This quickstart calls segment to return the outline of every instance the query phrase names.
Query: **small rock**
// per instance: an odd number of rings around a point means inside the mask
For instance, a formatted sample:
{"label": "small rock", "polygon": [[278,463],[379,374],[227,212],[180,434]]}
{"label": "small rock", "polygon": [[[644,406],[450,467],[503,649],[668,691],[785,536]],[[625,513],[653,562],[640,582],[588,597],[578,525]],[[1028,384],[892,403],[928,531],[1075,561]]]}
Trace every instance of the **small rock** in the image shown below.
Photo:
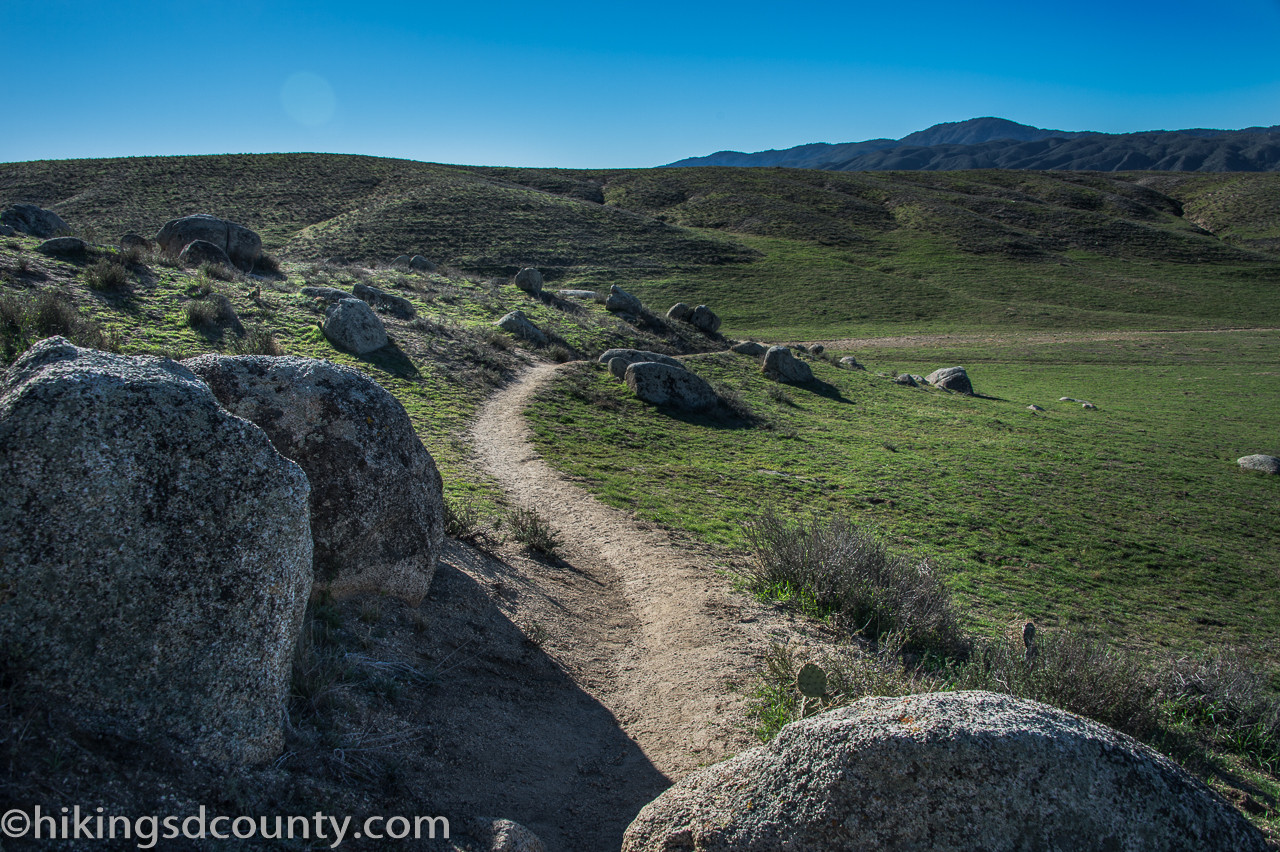
{"label": "small rock", "polygon": [[414,255],[408,262],[408,267],[415,271],[427,273],[435,272],[438,269],[437,264],[420,255]]}
{"label": "small rock", "polygon": [[825,347],[820,344],[814,344],[810,349],[810,353],[816,355],[821,355],[825,351]]}
{"label": "small rock", "polygon": [[626,368],[632,363],[621,357],[613,357],[608,360],[607,365],[608,369],[612,376],[619,379],[625,379]]}
{"label": "small rock", "polygon": [[359,355],[364,355],[386,346],[389,341],[383,324],[366,302],[350,297],[339,300],[327,308],[322,332],[335,345]]}
{"label": "small rock", "polygon": [[16,204],[10,206],[0,213],[0,223],[11,228],[16,232],[43,239],[70,233],[72,229],[57,213],[31,204]]}
{"label": "small rock", "polygon": [[198,239],[192,241],[185,246],[179,254],[179,261],[185,265],[197,266],[206,262],[226,266],[232,266],[231,259],[221,247],[208,241]]}
{"label": "small rock", "polygon": [[153,251],[156,245],[150,240],[142,236],[135,233],[127,233],[121,237],[119,244],[121,250],[139,249],[143,251]]}
{"label": "small rock", "polygon": [[518,310],[508,313],[495,323],[499,327],[517,336],[540,345],[545,345],[548,341],[546,334],[529,320],[522,311]]}
{"label": "small rock", "polygon": [[720,328],[721,322],[720,318],[705,305],[699,305],[694,310],[688,321],[691,325],[707,334],[714,334]]}
{"label": "small rock", "polygon": [[680,302],[672,306],[667,313],[667,318],[672,320],[688,322],[693,315],[694,309],[686,303]]}
{"label": "small rock", "polygon": [[540,294],[542,290],[544,281],[542,274],[535,268],[528,267],[520,270],[515,277],[514,283],[517,288],[535,295]]}
{"label": "small rock", "polygon": [[638,314],[642,312],[643,306],[639,299],[616,285],[611,285],[610,294],[605,303],[606,310],[617,313]]}
{"label": "small rock", "polygon": [[562,289],[557,291],[557,295],[568,298],[573,298],[589,300],[594,300],[597,296],[597,292],[593,290],[575,289]]}
{"label": "small rock", "polygon": [[765,376],[776,381],[792,383],[803,383],[812,381],[813,377],[812,371],[808,364],[795,358],[788,347],[780,346],[773,346],[768,349],[765,355],[762,370]]}
{"label": "small rock", "polygon": [[630,364],[625,371],[624,378],[629,388],[643,401],[681,411],[697,412],[713,407],[717,400],[715,392],[708,383],[682,366],[675,367],[665,363],[644,361]]}
{"label": "small rock", "polygon": [[964,367],[952,367],[935,370],[925,380],[933,386],[967,395],[974,395],[973,389]]}
{"label": "small rock", "polygon": [[1064,396],[1058,399],[1062,402],[1076,403],[1081,401],[1074,398]]}
{"label": "small rock", "polygon": [[521,824],[507,819],[498,819],[480,818],[477,832],[480,842],[487,843],[487,852],[546,852],[546,847],[539,837]]}
{"label": "small rock", "polygon": [[45,240],[35,250],[41,253],[52,256],[80,256],[85,254],[88,247],[84,240],[75,237],[65,236]]}
{"label": "small rock", "polygon": [[759,357],[767,351],[766,347],[757,342],[751,341],[743,341],[730,347],[731,351],[753,357]]}
{"label": "small rock", "polygon": [[840,366],[847,369],[860,370],[866,371],[866,367],[857,361],[857,359],[853,356],[843,356],[839,362]]}
{"label": "small rock", "polygon": [[411,302],[404,298],[386,292],[377,288],[358,282],[353,287],[353,295],[358,298],[373,306],[386,311],[402,319],[411,319],[416,315],[416,311]]}
{"label": "small rock", "polygon": [[912,387],[918,387],[918,384],[912,376],[906,373],[897,375],[891,380],[897,384]]}
{"label": "small rock", "polygon": [[1027,405],[1027,409],[1034,412],[1043,412],[1045,409],[1035,404]]}
{"label": "small rock", "polygon": [[329,287],[308,286],[301,288],[300,293],[305,296],[312,298],[319,298],[331,302],[335,302],[345,298],[351,298],[352,294],[346,291]]}
{"label": "small rock", "polygon": [[402,254],[393,259],[391,263],[392,266],[397,267],[408,268],[412,259],[408,254]]}
{"label": "small rock", "polygon": [[18,232],[15,229],[8,225],[0,224],[0,237],[11,237],[16,236]]}
{"label": "small rock", "polygon": [[607,364],[613,359],[618,358],[623,359],[626,364],[648,361],[652,362],[663,363],[676,368],[685,369],[684,364],[680,361],[670,356],[646,350],[626,349],[608,349],[597,358],[599,363]]}
{"label": "small rock", "polygon": [[1098,408],[1095,404],[1088,402],[1082,402],[1082,408],[1086,410],[1095,410]]}
{"label": "small rock", "polygon": [[1269,474],[1280,474],[1280,459],[1269,455],[1261,454],[1255,454],[1239,458],[1237,462],[1243,470],[1257,471]]}

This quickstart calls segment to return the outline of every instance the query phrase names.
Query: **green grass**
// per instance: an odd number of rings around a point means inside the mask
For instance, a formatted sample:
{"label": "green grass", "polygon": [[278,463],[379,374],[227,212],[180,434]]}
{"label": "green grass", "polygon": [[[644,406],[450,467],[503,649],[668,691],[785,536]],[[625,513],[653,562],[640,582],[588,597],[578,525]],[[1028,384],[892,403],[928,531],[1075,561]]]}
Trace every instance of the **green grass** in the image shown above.
{"label": "green grass", "polygon": [[[799,514],[841,512],[876,527],[898,546],[942,563],[975,628],[992,632],[1015,617],[1071,625],[1140,645],[1184,648],[1226,643],[1272,648],[1280,637],[1277,481],[1239,472],[1234,459],[1251,452],[1280,453],[1272,438],[1280,397],[1273,354],[1280,334],[1256,332],[1240,336],[1215,334],[1216,354],[1199,363],[1153,366],[1141,340],[1085,345],[1087,363],[1075,364],[1067,346],[1056,350],[1057,364],[998,360],[966,363],[982,399],[895,386],[873,371],[888,368],[924,373],[955,361],[928,353],[928,361],[873,350],[857,353],[873,372],[852,372],[816,361],[814,371],[828,389],[787,388],[792,404],[775,401],[751,358],[726,354],[698,356],[692,367],[707,379],[735,389],[769,428],[731,428],[715,421],[671,417],[638,402],[598,367],[573,367],[530,411],[540,451],[556,466],[582,479],[606,501],[731,549],[743,547],[741,522],[764,504]],[[1099,411],[1057,401],[1061,395],[1091,400]],[[1025,410],[1033,402],[1048,409],[1043,415]]]}

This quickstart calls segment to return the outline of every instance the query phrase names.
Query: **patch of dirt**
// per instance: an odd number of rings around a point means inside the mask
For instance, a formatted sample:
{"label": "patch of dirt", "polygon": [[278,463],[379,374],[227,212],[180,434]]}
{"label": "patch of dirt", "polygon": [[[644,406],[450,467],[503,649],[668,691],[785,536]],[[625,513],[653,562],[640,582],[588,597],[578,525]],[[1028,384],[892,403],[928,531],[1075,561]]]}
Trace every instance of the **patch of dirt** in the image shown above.
{"label": "patch of dirt", "polygon": [[921,334],[864,338],[850,338],[804,342],[806,346],[821,345],[831,350],[840,351],[855,349],[898,348],[928,348],[980,344],[1013,344],[1042,345],[1073,342],[1101,342],[1117,340],[1132,340],[1172,335],[1230,333],[1242,331],[1276,331],[1280,328],[1228,328],[1144,331],[1135,330],[1062,332],[1041,332],[1010,334]]}

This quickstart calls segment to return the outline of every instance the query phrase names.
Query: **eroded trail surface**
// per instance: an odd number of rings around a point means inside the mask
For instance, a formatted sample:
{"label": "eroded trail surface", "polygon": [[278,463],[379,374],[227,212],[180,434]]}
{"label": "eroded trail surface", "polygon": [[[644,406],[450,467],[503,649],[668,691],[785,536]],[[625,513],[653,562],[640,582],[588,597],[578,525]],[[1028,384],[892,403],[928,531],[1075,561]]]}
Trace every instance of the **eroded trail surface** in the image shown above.
{"label": "eroded trail surface", "polygon": [[535,392],[555,375],[555,365],[535,366],[485,404],[473,429],[474,449],[484,468],[500,483],[512,501],[533,506],[554,526],[564,542],[558,562],[519,561],[520,579],[538,593],[525,595],[532,608],[518,615],[545,632],[542,649],[569,671],[580,686],[614,714],[621,727],[658,771],[673,781],[699,766],[715,762],[753,744],[743,720],[743,691],[771,637],[786,640],[793,629],[785,618],[730,590],[730,580],[695,549],[623,512],[603,505],[543,461],[534,449],[522,414]]}

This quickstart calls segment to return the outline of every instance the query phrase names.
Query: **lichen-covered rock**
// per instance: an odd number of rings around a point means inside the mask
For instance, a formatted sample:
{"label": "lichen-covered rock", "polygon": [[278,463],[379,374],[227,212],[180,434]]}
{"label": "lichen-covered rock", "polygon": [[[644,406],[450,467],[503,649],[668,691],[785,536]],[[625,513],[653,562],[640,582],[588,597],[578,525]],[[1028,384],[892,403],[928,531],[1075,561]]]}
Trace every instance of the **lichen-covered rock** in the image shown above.
{"label": "lichen-covered rock", "polygon": [[681,366],[649,361],[642,361],[629,364],[624,375],[625,382],[639,399],[655,405],[681,411],[694,412],[703,411],[715,405],[717,398],[716,393],[706,381]]}
{"label": "lichen-covered rock", "polygon": [[397,267],[409,268],[412,258],[406,254],[402,254],[392,260],[391,265]]}
{"label": "lichen-covered rock", "polygon": [[38,343],[11,366],[0,384],[0,610],[0,643],[30,663],[32,682],[67,706],[83,728],[174,748],[179,753],[225,763],[262,761],[279,753],[293,655],[311,582],[312,543],[308,520],[309,482],[301,469],[275,451],[263,430],[224,411],[203,381],[167,358],[118,356],[75,347],[60,337]]}
{"label": "lichen-covered rock", "polygon": [[541,293],[544,281],[541,272],[535,268],[527,267],[520,270],[515,277],[515,286],[519,289],[537,295]]}
{"label": "lichen-covered rock", "polygon": [[207,240],[198,239],[190,241],[181,251],[178,257],[179,261],[185,265],[192,266],[208,263],[231,266],[231,259],[221,247]]}
{"label": "lichen-covered rock", "polygon": [[482,818],[476,820],[477,826],[475,832],[482,843],[486,844],[486,852],[546,852],[545,844],[537,835],[519,823],[506,819]]}
{"label": "lichen-covered rock", "polygon": [[673,367],[684,369],[684,363],[670,356],[646,350],[616,348],[607,350],[599,356],[598,363],[608,364],[614,359],[621,359],[628,365],[639,362],[654,362],[666,364]]}
{"label": "lichen-covered rock", "polygon": [[930,373],[926,378],[927,383],[936,387],[968,395],[975,394],[965,368],[957,366],[949,368],[941,368]]}
{"label": "lichen-covered rock", "polygon": [[207,214],[197,214],[169,221],[160,230],[154,239],[162,249],[172,255],[177,256],[194,240],[204,240],[222,249],[234,265],[244,270],[250,270],[261,255],[261,240],[258,234],[247,227]]}
{"label": "lichen-covered rock", "polygon": [[558,296],[566,298],[572,298],[588,300],[594,300],[597,296],[597,292],[593,290],[577,289],[561,289],[556,291]]}
{"label": "lichen-covered rock", "polygon": [[667,313],[667,318],[673,320],[687,322],[693,317],[694,309],[686,303],[678,302],[669,309]]}
{"label": "lichen-covered rock", "polygon": [[43,239],[70,233],[72,229],[59,215],[52,211],[30,204],[13,204],[0,213],[0,223],[11,228],[16,232]]}
{"label": "lichen-covered rock", "polygon": [[957,692],[862,700],[850,706],[787,725],[772,744],[747,751],[728,761],[690,774],[641,811],[624,836],[623,852],[652,852],[685,849],[707,852],[761,852],[788,849],[822,852],[872,850],[891,852],[982,850],[986,852],[1050,849],[1062,852],[1109,852],[1225,850],[1260,852],[1267,847],[1260,832],[1186,771],[1137,741],[1100,725],[1038,703],[987,692]]}
{"label": "lichen-covered rock", "polygon": [[355,298],[343,298],[326,308],[323,332],[328,339],[337,346],[359,355],[364,355],[386,346],[389,341],[383,324],[366,302]]}
{"label": "lichen-covered rock", "polygon": [[729,347],[733,352],[759,358],[766,353],[767,348],[758,342],[750,341],[744,341]]}
{"label": "lichen-covered rock", "polygon": [[629,314],[641,314],[643,306],[639,299],[616,285],[611,285],[610,294],[605,302],[605,309],[611,312]]}
{"label": "lichen-covered rock", "polygon": [[857,361],[856,357],[852,356],[842,356],[839,361],[839,365],[845,369],[860,370],[865,371],[866,367]]}
{"label": "lichen-covered rock", "polygon": [[263,429],[278,452],[301,466],[311,482],[310,521],[314,545],[315,588],[327,588],[336,597],[369,592],[394,595],[417,607],[430,585],[443,544],[444,514],[441,478],[431,455],[422,445],[404,408],[393,396],[361,371],[322,360],[294,357],[203,355],[182,363],[203,380],[226,409]]}
{"label": "lichen-covered rock", "polygon": [[1269,474],[1280,474],[1280,459],[1269,455],[1261,454],[1255,454],[1239,458],[1237,462],[1243,470],[1257,471]]}
{"label": "lichen-covered rock", "polygon": [[416,311],[411,302],[404,298],[365,284],[358,281],[353,287],[352,292],[354,296],[374,307],[384,310],[393,315],[403,319],[411,319],[416,315]]}
{"label": "lichen-covered rock", "polygon": [[762,371],[765,376],[776,381],[792,383],[803,383],[811,381],[813,377],[812,371],[808,364],[796,358],[786,346],[772,346],[766,351],[762,367]]}
{"label": "lichen-covered rock", "polygon": [[409,268],[415,271],[427,273],[434,272],[438,269],[435,263],[420,255],[415,255],[407,261]]}
{"label": "lichen-covered rock", "polygon": [[507,314],[495,323],[499,327],[517,336],[540,345],[545,345],[549,339],[545,333],[527,318],[522,311],[516,310]]}
{"label": "lichen-covered rock", "polygon": [[335,288],[319,286],[307,286],[301,288],[300,293],[305,296],[313,298],[323,299],[328,302],[336,302],[346,298],[352,298],[353,294],[343,290]]}
{"label": "lichen-covered rock", "polygon": [[624,380],[626,371],[630,364],[627,360],[621,357],[613,357],[608,360],[607,367],[611,375],[620,380]]}
{"label": "lichen-covered rock", "polygon": [[68,236],[63,236],[44,240],[35,250],[48,256],[78,257],[86,254],[88,247],[86,242],[79,238]]}
{"label": "lichen-covered rock", "polygon": [[714,334],[720,328],[721,322],[720,318],[706,305],[697,305],[689,319],[690,324],[701,331],[708,334]]}
{"label": "lichen-covered rock", "polygon": [[1035,412],[1041,412],[1045,411],[1045,409],[1035,404],[1027,405],[1027,410]]}
{"label": "lichen-covered rock", "polygon": [[903,373],[897,375],[893,378],[893,382],[896,384],[912,387],[918,387],[918,384],[912,375]]}

